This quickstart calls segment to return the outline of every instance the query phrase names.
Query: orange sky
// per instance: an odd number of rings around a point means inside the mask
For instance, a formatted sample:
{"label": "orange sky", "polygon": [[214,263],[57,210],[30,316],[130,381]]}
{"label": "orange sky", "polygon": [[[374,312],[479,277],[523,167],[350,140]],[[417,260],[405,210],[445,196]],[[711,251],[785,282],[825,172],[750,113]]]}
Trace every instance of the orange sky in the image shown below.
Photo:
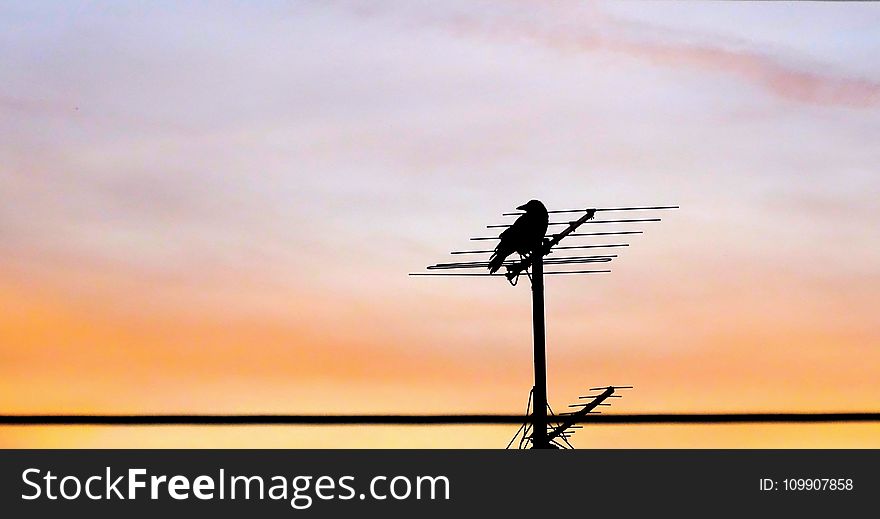
{"label": "orange sky", "polygon": [[[636,385],[610,412],[856,411],[880,409],[880,331],[875,310],[880,302],[880,182],[877,178],[880,76],[873,65],[880,41],[869,20],[880,21],[880,8],[872,6],[713,4],[656,8],[650,4],[404,3],[388,1],[366,10],[345,2],[273,8],[86,5],[77,8],[27,2],[0,8],[3,83],[0,90],[0,405],[3,413],[465,413],[522,411],[532,382],[529,291],[494,279],[415,279],[405,275],[440,260],[503,219],[499,214],[535,197],[552,208],[678,203],[620,251],[611,275],[547,279],[549,402],[559,410],[592,385]],[[0,428],[0,447],[504,447],[515,428],[500,427]],[[596,426],[574,436],[578,447],[880,447],[880,425]]]}

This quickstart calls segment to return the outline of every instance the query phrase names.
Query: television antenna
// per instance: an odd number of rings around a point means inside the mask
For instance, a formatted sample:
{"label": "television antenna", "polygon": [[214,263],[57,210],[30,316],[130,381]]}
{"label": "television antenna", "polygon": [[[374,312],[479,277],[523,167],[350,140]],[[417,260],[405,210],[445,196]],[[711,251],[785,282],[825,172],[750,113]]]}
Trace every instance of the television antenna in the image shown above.
{"label": "television antenna", "polygon": [[[678,209],[677,205],[614,207],[556,210],[547,211],[548,215],[561,214],[576,216],[573,220],[548,222],[548,227],[566,226],[556,234],[547,234],[518,260],[506,260],[502,263],[505,273],[479,272],[475,270],[488,268],[490,259],[438,263],[428,266],[427,272],[411,273],[411,276],[505,277],[511,285],[516,285],[521,275],[526,274],[531,281],[534,360],[534,384],[531,390],[526,414],[529,418],[516,434],[523,433],[520,446],[537,449],[571,447],[568,438],[577,424],[572,419],[592,412],[597,406],[608,405],[605,399],[620,396],[613,393],[618,389],[630,388],[630,386],[604,386],[599,394],[591,396],[589,402],[575,405],[583,409],[566,415],[555,415],[549,407],[547,393],[544,292],[544,275],[570,275],[611,273],[611,269],[576,267],[572,270],[570,266],[605,264],[617,258],[617,254],[599,254],[581,253],[581,255],[544,258],[557,250],[611,249],[629,247],[629,243],[559,245],[564,238],[591,238],[613,236],[626,236],[642,234],[642,230],[628,230],[575,232],[584,225],[614,224],[619,226],[640,223],[659,222],[661,218],[631,218],[617,217],[595,220],[596,213],[607,212],[652,211]],[[493,250],[453,250],[452,255],[474,255],[492,253]],[[471,241],[486,241],[501,240],[500,236],[473,237]],[[512,224],[487,225],[488,229],[508,229]],[[502,216],[522,216],[525,212],[506,212]],[[552,266],[555,270],[545,271],[544,265]]]}

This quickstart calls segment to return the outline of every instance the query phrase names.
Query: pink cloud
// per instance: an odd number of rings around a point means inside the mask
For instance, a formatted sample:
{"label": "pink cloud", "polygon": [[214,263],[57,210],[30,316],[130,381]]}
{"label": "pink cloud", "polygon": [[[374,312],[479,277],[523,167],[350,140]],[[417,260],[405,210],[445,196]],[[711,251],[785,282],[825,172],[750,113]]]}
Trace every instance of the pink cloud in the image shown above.
{"label": "pink cloud", "polygon": [[[393,13],[416,26],[439,26],[457,35],[469,37],[487,37],[512,41],[527,41],[568,52],[602,52],[617,53],[671,67],[687,67],[726,74],[758,86],[782,98],[804,103],[858,107],[875,106],[880,100],[880,82],[837,74],[830,70],[809,70],[762,52],[746,49],[731,50],[723,45],[730,42],[719,38],[719,44],[665,42],[660,40],[681,40],[680,36],[692,36],[653,26],[612,18],[603,13],[594,5],[583,10],[557,8],[549,13],[536,9],[489,9],[477,14],[467,13],[462,9],[446,13],[402,10]],[[383,15],[378,10],[357,11],[357,15],[370,18]]]}
{"label": "pink cloud", "polygon": [[618,41],[605,41],[602,47],[613,52],[620,52],[640,58],[671,66],[688,66],[709,70],[715,70],[733,75],[764,88],[776,95],[796,101],[808,103],[862,107],[873,106],[880,100],[880,83],[857,78],[842,77],[801,70],[785,65],[768,56],[750,52],[734,51],[718,48],[637,43]]}

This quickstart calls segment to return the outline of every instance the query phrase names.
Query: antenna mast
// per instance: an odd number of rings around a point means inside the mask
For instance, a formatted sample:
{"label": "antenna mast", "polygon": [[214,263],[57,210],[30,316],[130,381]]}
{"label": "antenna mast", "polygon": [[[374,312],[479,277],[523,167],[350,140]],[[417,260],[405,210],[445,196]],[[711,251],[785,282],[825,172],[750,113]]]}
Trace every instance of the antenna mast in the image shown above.
{"label": "antenna mast", "polygon": [[533,448],[548,448],[550,444],[547,438],[547,400],[545,326],[543,269],[543,255],[537,254],[531,265],[532,270],[531,275],[533,334],[534,358],[533,430],[532,440]]}

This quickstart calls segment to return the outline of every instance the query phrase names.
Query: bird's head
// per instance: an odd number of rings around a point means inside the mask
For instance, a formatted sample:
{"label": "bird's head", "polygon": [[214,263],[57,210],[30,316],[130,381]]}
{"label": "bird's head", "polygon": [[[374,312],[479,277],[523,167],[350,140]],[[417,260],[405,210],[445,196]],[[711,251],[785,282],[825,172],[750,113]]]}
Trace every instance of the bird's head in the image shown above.
{"label": "bird's head", "polygon": [[544,213],[546,214],[547,210],[541,201],[534,199],[516,208],[519,210],[522,210],[528,213],[535,212]]}

